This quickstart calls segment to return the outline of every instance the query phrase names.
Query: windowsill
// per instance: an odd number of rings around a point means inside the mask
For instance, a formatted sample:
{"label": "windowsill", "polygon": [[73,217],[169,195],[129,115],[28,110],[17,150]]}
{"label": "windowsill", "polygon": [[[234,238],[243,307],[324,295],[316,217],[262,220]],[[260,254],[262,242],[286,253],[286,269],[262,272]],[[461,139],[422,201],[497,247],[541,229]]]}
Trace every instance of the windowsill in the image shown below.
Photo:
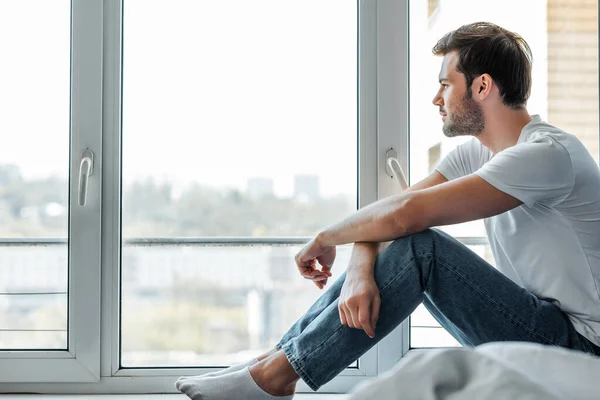
{"label": "windowsill", "polygon": [[[0,395],[0,399],[5,400],[42,399],[46,400],[55,399],[66,399],[109,400],[125,400],[146,399],[151,398],[152,400],[183,399],[188,398],[182,394],[153,395],[141,394],[134,394],[132,395]],[[347,395],[339,394],[296,394],[293,399],[302,400],[342,400],[348,397]]]}

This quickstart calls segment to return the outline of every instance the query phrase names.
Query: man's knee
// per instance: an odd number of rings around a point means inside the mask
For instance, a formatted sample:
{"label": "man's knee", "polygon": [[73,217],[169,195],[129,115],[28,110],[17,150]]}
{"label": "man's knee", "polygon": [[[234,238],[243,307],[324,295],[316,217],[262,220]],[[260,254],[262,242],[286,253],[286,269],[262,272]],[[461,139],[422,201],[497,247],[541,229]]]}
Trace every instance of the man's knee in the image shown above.
{"label": "man's knee", "polygon": [[[440,240],[438,231],[431,229],[426,230],[394,240],[387,248],[384,252],[380,254],[377,260],[377,266],[375,270],[375,277],[378,283],[385,286],[389,281],[391,276],[395,276],[398,274],[403,274],[402,270],[407,269],[414,269],[418,277],[423,277],[429,274],[429,269],[433,263],[431,261],[436,258],[435,252],[436,246],[436,242]],[[424,279],[420,278],[421,283],[421,287],[424,288]]]}
{"label": "man's knee", "polygon": [[448,252],[463,246],[461,243],[448,234],[438,229],[432,228],[394,240],[386,250],[393,258],[408,254],[415,259],[419,259],[423,257],[429,257],[441,254],[438,252]]}
{"label": "man's knee", "polygon": [[415,253],[416,256],[420,256],[425,253],[430,254],[434,251],[436,241],[440,240],[440,232],[436,229],[426,229],[426,230],[399,238],[393,241],[388,248],[391,253],[402,252],[402,253],[411,252]]}

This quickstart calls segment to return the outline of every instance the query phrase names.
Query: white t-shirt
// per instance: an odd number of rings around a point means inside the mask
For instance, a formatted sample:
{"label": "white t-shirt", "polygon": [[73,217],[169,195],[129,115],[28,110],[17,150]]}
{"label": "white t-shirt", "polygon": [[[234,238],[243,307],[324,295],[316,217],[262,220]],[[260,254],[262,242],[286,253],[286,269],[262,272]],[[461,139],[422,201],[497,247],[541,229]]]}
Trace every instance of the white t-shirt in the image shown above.
{"label": "white t-shirt", "polygon": [[582,143],[574,136],[544,122],[537,115],[523,129],[516,144],[494,155],[475,138],[458,146],[444,158],[436,169],[449,180],[474,173],[498,189],[522,201],[522,205],[504,213],[484,220],[487,233],[498,270],[539,298],[555,303],[567,314],[577,331],[600,347],[600,169]]}

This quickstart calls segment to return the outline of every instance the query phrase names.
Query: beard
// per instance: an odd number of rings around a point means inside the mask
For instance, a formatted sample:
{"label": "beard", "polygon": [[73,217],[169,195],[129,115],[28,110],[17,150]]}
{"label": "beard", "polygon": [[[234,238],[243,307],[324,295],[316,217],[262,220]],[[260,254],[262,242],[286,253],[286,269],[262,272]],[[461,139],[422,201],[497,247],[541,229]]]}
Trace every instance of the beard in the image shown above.
{"label": "beard", "polygon": [[452,114],[448,114],[445,122],[443,126],[443,132],[446,137],[467,136],[469,135],[476,136],[480,135],[485,126],[482,107],[473,100],[471,92],[468,89],[460,105],[456,108]]}

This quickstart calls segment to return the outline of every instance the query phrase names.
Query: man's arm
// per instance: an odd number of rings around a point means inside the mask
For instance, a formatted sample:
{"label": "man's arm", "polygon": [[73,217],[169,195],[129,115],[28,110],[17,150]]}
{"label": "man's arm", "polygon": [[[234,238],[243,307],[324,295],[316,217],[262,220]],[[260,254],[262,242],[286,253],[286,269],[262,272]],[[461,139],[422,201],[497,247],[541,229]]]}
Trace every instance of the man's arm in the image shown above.
{"label": "man's arm", "polygon": [[[375,258],[392,243],[391,241],[379,242],[355,242],[351,258],[352,261],[348,267],[348,272],[357,269],[368,273],[372,272]],[[406,189],[403,194],[425,189],[426,189],[448,181],[442,174],[437,171],[435,171],[424,179]]]}
{"label": "man's arm", "polygon": [[521,205],[521,201],[497,189],[478,176],[473,174],[455,180],[438,184],[428,188],[408,190],[401,194],[382,199],[363,208],[341,222],[331,226],[317,236],[316,242],[325,247],[349,243],[364,242],[385,242],[430,228],[428,227],[452,224],[475,220],[499,214]]}
{"label": "man's arm", "polygon": [[411,186],[400,194],[404,194],[428,188],[447,182],[447,179],[438,171],[434,170],[429,176],[415,184]]}
{"label": "man's arm", "polygon": [[[435,170],[431,174],[424,179],[406,189],[400,194],[405,194],[420,190],[426,189],[449,181],[439,172]],[[381,253],[392,242],[390,241],[379,243],[378,250],[377,254]]]}
{"label": "man's arm", "polygon": [[[378,288],[374,280],[374,268],[376,256],[392,242],[355,242],[349,264],[346,270],[346,279],[340,294],[338,305],[341,324],[354,328],[364,329],[365,333],[371,337],[375,335],[374,331],[379,314],[379,309],[381,302]],[[436,171],[418,183],[406,189],[402,194],[407,194],[439,185],[448,181],[441,173]],[[321,289],[327,284],[327,277],[323,280],[314,283]]]}

